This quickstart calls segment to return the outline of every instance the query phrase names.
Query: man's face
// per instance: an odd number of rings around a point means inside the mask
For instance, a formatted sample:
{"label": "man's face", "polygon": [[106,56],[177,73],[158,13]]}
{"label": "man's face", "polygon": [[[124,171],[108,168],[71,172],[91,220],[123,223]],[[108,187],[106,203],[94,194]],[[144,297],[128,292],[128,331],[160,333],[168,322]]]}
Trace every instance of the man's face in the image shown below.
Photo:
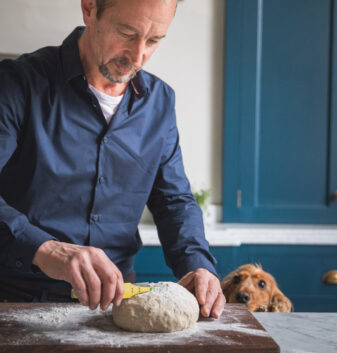
{"label": "man's face", "polygon": [[89,31],[92,59],[103,76],[112,82],[125,83],[135,76],[151,56],[157,47],[160,40],[164,37],[173,18],[176,4],[176,0],[115,0],[114,5],[105,9],[100,19],[92,18],[87,25]]}

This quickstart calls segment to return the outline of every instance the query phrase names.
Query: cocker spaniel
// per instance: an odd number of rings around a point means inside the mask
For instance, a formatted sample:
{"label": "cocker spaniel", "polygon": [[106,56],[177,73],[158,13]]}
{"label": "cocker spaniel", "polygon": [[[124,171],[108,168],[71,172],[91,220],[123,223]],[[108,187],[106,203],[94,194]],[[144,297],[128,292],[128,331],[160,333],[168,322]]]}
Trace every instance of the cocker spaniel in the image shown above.
{"label": "cocker spaniel", "polygon": [[255,264],[247,264],[241,266],[236,270],[227,275],[222,281],[221,284],[222,289],[228,303],[243,303],[247,305],[249,311],[254,312],[289,312],[294,310],[291,302],[279,289],[273,276],[263,270],[261,265]]}

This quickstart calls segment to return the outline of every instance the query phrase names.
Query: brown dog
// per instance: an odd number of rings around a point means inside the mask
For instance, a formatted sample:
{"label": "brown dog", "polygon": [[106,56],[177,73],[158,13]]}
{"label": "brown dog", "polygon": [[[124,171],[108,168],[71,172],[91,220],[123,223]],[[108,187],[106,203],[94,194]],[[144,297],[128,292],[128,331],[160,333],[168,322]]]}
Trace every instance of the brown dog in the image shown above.
{"label": "brown dog", "polygon": [[273,276],[263,270],[261,265],[253,264],[247,264],[241,266],[236,270],[226,276],[221,283],[222,289],[228,303],[243,303],[247,305],[248,309],[252,312],[256,311],[269,312],[288,312],[292,311],[292,303],[279,289]]}

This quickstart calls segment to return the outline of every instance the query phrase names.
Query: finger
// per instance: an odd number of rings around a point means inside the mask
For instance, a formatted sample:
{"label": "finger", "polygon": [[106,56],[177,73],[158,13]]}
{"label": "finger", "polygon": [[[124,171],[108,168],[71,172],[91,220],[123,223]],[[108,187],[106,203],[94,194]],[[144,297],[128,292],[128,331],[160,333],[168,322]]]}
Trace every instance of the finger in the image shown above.
{"label": "finger", "polygon": [[103,281],[102,282],[101,295],[100,306],[102,310],[106,310],[113,300],[115,296],[117,280],[115,274],[109,276]]}
{"label": "finger", "polygon": [[189,272],[177,282],[178,284],[182,286],[186,289],[194,294],[195,290],[194,292],[194,272]]}
{"label": "finger", "polygon": [[66,279],[71,285],[75,292],[78,299],[82,305],[88,306],[89,300],[89,298],[87,290],[85,281],[81,273],[78,265],[72,265],[68,272],[69,275]]}
{"label": "finger", "polygon": [[222,292],[219,292],[215,302],[211,310],[211,316],[215,318],[219,318],[223,312],[226,301],[225,297]]}
{"label": "finger", "polygon": [[216,300],[219,293],[219,284],[214,280],[209,280],[207,289],[206,290],[206,296],[204,305],[202,305],[201,310],[202,315],[206,317],[208,317],[213,306]]}
{"label": "finger", "polygon": [[194,280],[190,282],[185,288],[192,293],[195,294],[194,279],[192,279]]}
{"label": "finger", "polygon": [[124,283],[122,275],[118,270],[117,277],[116,288],[115,295],[113,300],[113,304],[117,306],[119,306],[121,303],[123,298],[124,290]]}
{"label": "finger", "polygon": [[206,302],[207,293],[209,278],[206,272],[202,271],[197,271],[195,274],[194,282],[195,292],[196,297],[200,305],[204,305]]}
{"label": "finger", "polygon": [[89,306],[91,310],[92,310],[96,309],[100,302],[101,296],[101,283],[100,279],[96,273],[92,266],[88,266],[83,269],[82,268],[83,273],[84,281],[85,279],[88,294],[89,298]]}
{"label": "finger", "polygon": [[194,286],[194,272],[189,272],[183,276],[177,283],[186,288],[189,287]]}
{"label": "finger", "polygon": [[112,302],[117,303],[121,302],[124,291],[123,281],[122,274],[114,263],[103,253],[101,254],[103,255],[96,259],[95,269],[102,283],[102,290],[101,307],[104,311]]}

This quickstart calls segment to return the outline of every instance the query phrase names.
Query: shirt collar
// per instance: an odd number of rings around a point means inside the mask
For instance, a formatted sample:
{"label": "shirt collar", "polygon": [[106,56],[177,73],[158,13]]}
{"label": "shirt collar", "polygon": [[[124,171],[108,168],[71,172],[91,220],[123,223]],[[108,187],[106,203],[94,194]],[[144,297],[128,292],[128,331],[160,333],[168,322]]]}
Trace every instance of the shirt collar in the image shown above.
{"label": "shirt collar", "polygon": [[148,89],[148,87],[145,82],[143,75],[143,71],[141,69],[136,75],[130,82],[134,92],[137,97],[138,98],[142,98],[146,93]]}
{"label": "shirt collar", "polygon": [[63,42],[61,49],[61,54],[64,74],[67,82],[76,77],[81,75],[82,76],[84,75],[84,71],[80,57],[79,52],[78,44],[78,40],[84,31],[85,27],[76,27],[73,31]]}
{"label": "shirt collar", "polygon": [[[75,28],[71,34],[63,41],[61,53],[64,73],[67,82],[76,77],[85,75],[84,71],[80,57],[78,45],[78,40],[85,30],[85,26],[81,26]],[[142,69],[136,75],[130,82],[131,87],[137,98],[142,98],[146,93],[148,89],[143,76]]]}

